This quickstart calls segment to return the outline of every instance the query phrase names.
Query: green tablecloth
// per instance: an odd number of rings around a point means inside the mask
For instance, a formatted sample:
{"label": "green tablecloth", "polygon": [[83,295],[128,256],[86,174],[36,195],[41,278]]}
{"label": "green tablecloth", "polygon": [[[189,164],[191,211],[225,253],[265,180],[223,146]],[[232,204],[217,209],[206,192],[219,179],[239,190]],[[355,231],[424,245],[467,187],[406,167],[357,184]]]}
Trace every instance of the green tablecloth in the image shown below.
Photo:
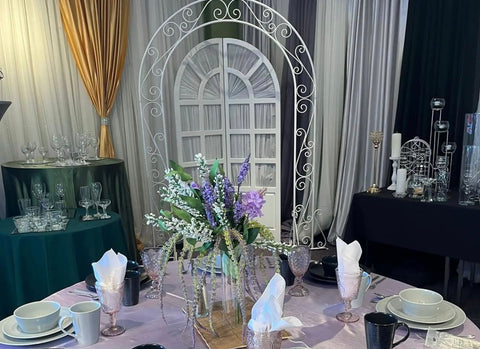
{"label": "green tablecloth", "polygon": [[84,279],[88,274],[92,273],[91,263],[100,259],[104,252],[111,248],[116,252],[120,252],[127,255],[129,250],[119,215],[110,212],[112,219],[83,222],[79,219],[84,210],[77,210],[76,217],[71,219],[65,231],[36,233],[10,234],[15,229],[11,217],[0,221],[0,264],[3,270],[0,285],[0,319],[12,314],[13,310],[20,305],[32,301],[39,300],[59,290]]}
{"label": "green tablecloth", "polygon": [[88,185],[95,181],[102,182],[102,198],[108,198],[112,201],[108,209],[118,213],[121,217],[128,248],[128,257],[137,261],[137,256],[133,217],[129,185],[123,160],[106,158],[94,161],[89,161],[90,165],[79,166],[57,167],[53,163],[41,164],[25,164],[25,161],[13,161],[2,164],[2,172],[6,201],[6,216],[11,217],[19,214],[17,200],[21,198],[32,197],[31,188],[33,183],[45,182],[47,191],[54,193],[56,183],[62,183],[65,189],[65,198],[67,207],[72,208],[78,207],[80,186]]}

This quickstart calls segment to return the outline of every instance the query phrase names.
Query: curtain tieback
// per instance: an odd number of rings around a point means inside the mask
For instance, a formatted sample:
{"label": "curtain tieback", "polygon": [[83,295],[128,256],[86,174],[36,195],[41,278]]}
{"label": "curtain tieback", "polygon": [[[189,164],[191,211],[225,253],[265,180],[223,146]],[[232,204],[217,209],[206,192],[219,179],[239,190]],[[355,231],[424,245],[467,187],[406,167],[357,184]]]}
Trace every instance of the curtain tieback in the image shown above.
{"label": "curtain tieback", "polygon": [[101,120],[101,125],[104,126],[109,126],[110,124],[110,117],[102,117],[100,118]]}

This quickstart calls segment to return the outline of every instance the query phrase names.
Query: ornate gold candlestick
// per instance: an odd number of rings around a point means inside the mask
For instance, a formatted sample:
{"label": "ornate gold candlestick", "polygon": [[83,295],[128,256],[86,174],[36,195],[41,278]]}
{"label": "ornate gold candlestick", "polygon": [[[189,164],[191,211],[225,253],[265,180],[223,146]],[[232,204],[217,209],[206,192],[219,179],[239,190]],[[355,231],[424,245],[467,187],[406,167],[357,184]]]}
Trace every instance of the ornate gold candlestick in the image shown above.
{"label": "ornate gold candlestick", "polygon": [[373,144],[374,148],[374,183],[368,188],[367,193],[374,194],[380,192],[380,190],[377,184],[377,178],[378,156],[378,150],[383,138],[383,132],[381,131],[371,131],[369,137]]}

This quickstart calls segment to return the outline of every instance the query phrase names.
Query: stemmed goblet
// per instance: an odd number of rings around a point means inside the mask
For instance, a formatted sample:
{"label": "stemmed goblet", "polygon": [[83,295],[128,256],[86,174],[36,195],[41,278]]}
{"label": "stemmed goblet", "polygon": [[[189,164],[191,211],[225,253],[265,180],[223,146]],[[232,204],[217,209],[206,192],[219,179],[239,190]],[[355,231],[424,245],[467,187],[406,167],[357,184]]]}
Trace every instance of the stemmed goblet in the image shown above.
{"label": "stemmed goblet", "polygon": [[159,284],[160,270],[160,260],[163,256],[163,251],[162,247],[146,247],[141,252],[141,256],[144,267],[147,274],[152,280],[150,291],[146,293],[145,297],[151,299],[156,299],[160,298],[160,293],[159,289],[160,283]]}
{"label": "stemmed goblet", "polygon": [[344,301],[345,311],[337,314],[336,317],[338,320],[346,323],[350,323],[355,322],[359,320],[359,315],[351,312],[351,301],[357,298],[363,272],[361,268],[358,272],[348,273],[343,271],[339,271],[337,267],[336,270],[337,284],[342,300]]}
{"label": "stemmed goblet", "polygon": [[104,312],[109,315],[110,319],[110,323],[108,327],[104,328],[101,332],[104,336],[114,336],[119,335],[125,332],[125,328],[121,326],[117,325],[116,316],[119,311],[121,307],[124,289],[124,282],[117,285],[106,285],[101,283],[97,281],[95,284],[96,291],[98,296]]}
{"label": "stemmed goblet", "polygon": [[99,206],[102,207],[103,212],[100,217],[102,219],[107,219],[111,218],[111,216],[107,214],[106,209],[111,203],[111,200],[109,199],[104,199],[99,201]]}
{"label": "stemmed goblet", "polygon": [[36,200],[37,205],[40,205],[40,201],[45,197],[46,191],[46,187],[45,183],[41,182],[43,183],[34,183],[32,187],[32,195]]}
{"label": "stemmed goblet", "polygon": [[48,148],[42,145],[38,147],[38,151],[42,157],[42,162],[44,163],[48,161],[45,159],[45,155],[46,156],[48,152]]}
{"label": "stemmed goblet", "polygon": [[307,245],[298,245],[294,246],[288,257],[288,262],[291,270],[295,277],[294,285],[287,293],[292,296],[299,297],[305,296],[309,294],[309,290],[303,285],[303,277],[308,269],[310,263],[311,257],[310,247]]}

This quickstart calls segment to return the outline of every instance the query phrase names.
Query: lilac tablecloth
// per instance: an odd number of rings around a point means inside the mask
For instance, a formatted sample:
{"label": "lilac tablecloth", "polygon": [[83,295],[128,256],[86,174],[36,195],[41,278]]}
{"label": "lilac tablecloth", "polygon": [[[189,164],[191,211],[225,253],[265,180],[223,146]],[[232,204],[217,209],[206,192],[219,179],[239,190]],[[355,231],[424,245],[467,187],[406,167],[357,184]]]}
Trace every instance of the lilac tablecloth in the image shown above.
{"label": "lilac tablecloth", "polygon": [[[143,297],[147,289],[141,290],[140,304],[130,307],[123,307],[118,316],[118,322],[127,329],[125,333],[119,336],[109,338],[101,336],[99,343],[87,348],[110,349],[128,349],[140,344],[149,343],[158,343],[163,345],[168,349],[183,349],[192,347],[191,326],[185,330],[186,319],[182,311],[183,300],[170,294],[181,295],[176,268],[172,261],[169,266],[169,274],[166,280],[166,291],[170,293],[164,298],[164,307],[167,323],[161,317],[160,304],[158,300],[150,300]],[[363,317],[357,323],[349,324],[344,324],[336,320],[335,316],[343,307],[336,285],[305,282],[310,291],[310,296],[298,298],[286,296],[285,303],[285,315],[293,315],[299,318],[305,325],[301,332],[295,333],[292,339],[283,341],[282,348],[313,348],[317,349],[366,348]],[[362,315],[369,312],[375,311],[375,304],[370,302],[374,291],[384,294],[395,294],[410,285],[391,279],[386,279],[373,290],[367,290],[364,305],[356,311]],[[85,284],[80,282],[50,296],[46,299],[55,300],[67,307],[86,298],[68,293],[71,289],[85,289]],[[423,344],[426,331],[412,330],[409,339],[395,348],[424,348]],[[473,334],[480,339],[480,330],[468,318],[465,324],[447,332],[457,335]],[[62,348],[80,348],[75,340],[67,337],[45,345],[36,346],[31,348],[57,347]],[[207,347],[197,335],[196,348],[203,349]],[[102,313],[102,326],[106,325],[108,321],[106,315]],[[405,334],[400,328],[397,332],[397,339]],[[9,348],[1,345],[0,348]]]}

